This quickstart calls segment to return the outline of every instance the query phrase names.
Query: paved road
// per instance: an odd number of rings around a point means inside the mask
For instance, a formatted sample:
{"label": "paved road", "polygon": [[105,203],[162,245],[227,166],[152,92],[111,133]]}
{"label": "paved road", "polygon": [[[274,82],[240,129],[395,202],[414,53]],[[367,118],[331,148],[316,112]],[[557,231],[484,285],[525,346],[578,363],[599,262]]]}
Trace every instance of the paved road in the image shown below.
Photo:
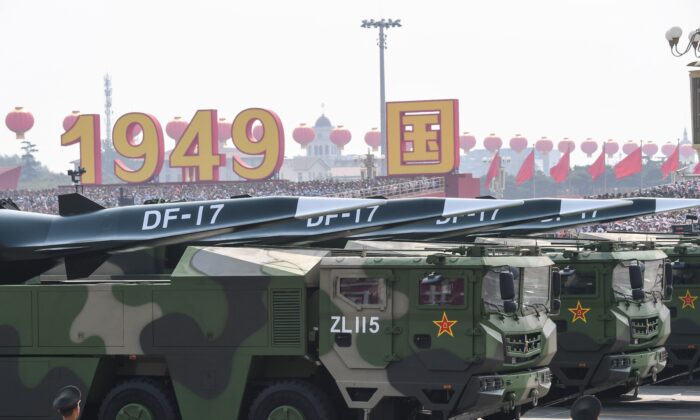
{"label": "paved road", "polygon": [[[624,396],[619,400],[604,400],[601,420],[661,419],[672,419],[676,420],[689,419],[695,419],[700,420],[700,386],[645,386],[640,389],[639,398],[635,399],[631,396]],[[526,413],[522,418],[535,420],[569,419],[569,405],[560,407],[539,407]]]}

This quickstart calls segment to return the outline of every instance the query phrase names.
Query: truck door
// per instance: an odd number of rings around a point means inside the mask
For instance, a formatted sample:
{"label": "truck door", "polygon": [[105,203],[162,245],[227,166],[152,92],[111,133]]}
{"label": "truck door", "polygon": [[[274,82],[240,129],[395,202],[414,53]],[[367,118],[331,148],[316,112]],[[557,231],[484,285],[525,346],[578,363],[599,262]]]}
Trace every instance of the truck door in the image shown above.
{"label": "truck door", "polygon": [[321,338],[321,346],[325,348],[324,341],[328,340],[327,346],[337,353],[344,364],[351,369],[383,369],[394,359],[392,351],[393,317],[393,304],[392,291],[393,277],[391,269],[331,269],[329,283],[321,286],[323,290],[328,287],[328,307],[321,306],[320,320]]}
{"label": "truck door", "polygon": [[599,271],[592,267],[579,266],[572,272],[563,269],[561,293],[561,310],[555,321],[557,328],[558,339],[557,343],[563,350],[580,354],[579,358],[582,358],[590,352],[598,351],[608,344],[606,340],[605,321],[611,316],[606,310],[601,288],[602,283]]}
{"label": "truck door", "polygon": [[469,276],[475,274],[459,270],[437,270],[433,272],[425,270],[408,270],[401,274],[406,276],[400,283],[407,284],[410,289],[410,302],[408,336],[410,352],[415,354],[427,370],[456,371],[467,369],[473,352],[473,318],[468,298],[471,294]]}

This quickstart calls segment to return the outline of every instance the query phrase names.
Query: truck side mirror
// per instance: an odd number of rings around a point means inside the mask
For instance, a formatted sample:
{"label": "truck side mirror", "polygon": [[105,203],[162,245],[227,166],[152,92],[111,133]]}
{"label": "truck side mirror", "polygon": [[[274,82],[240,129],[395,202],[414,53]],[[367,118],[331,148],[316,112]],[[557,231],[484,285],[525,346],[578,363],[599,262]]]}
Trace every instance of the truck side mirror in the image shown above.
{"label": "truck side mirror", "polygon": [[512,272],[508,271],[501,271],[499,274],[499,280],[501,299],[505,301],[511,301],[515,299],[514,278]]}
{"label": "truck side mirror", "polygon": [[505,300],[504,303],[504,312],[507,313],[512,313],[516,312],[517,308],[517,304],[512,300]]}
{"label": "truck side mirror", "polygon": [[643,281],[642,270],[640,265],[631,265],[627,268],[629,269],[630,285],[633,290],[637,289],[642,290],[643,288]]}
{"label": "truck side mirror", "polygon": [[551,307],[553,315],[555,315],[559,313],[561,306],[561,300],[558,298],[554,298],[556,299],[553,299]]}
{"label": "truck side mirror", "polygon": [[561,294],[561,275],[559,271],[554,271],[552,274],[552,290],[553,298],[558,300],[560,298]]}
{"label": "truck side mirror", "polygon": [[664,266],[666,283],[667,286],[672,286],[673,284],[673,266],[670,262],[666,262]]}
{"label": "truck side mirror", "polygon": [[667,285],[665,288],[664,299],[667,300],[671,299],[673,294],[673,292],[674,290],[672,285]]}

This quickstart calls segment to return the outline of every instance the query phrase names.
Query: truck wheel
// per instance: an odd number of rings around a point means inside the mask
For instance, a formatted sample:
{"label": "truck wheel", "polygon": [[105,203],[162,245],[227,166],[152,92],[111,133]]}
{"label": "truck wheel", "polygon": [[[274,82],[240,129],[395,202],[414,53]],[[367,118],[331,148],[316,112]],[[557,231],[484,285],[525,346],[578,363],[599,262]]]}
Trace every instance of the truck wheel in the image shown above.
{"label": "truck wheel", "polygon": [[168,392],[157,382],[145,379],[132,379],[121,383],[113,388],[105,397],[99,411],[99,420],[173,420],[177,418],[176,410]]}
{"label": "truck wheel", "polygon": [[249,413],[249,420],[336,420],[336,415],[328,398],[321,390],[311,384],[301,381],[281,381],[273,384],[264,389],[254,400]]}
{"label": "truck wheel", "polygon": [[482,417],[485,420],[520,420],[522,414],[522,410],[520,406],[519,406],[514,410],[506,412],[502,412]]}

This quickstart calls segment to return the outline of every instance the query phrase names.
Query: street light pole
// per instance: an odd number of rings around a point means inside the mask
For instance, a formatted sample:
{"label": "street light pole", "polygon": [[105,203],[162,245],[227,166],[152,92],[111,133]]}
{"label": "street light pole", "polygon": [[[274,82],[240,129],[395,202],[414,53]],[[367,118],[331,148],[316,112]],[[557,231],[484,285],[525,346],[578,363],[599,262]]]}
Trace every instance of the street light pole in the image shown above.
{"label": "street light pole", "polygon": [[395,20],[391,19],[382,19],[377,21],[372,19],[368,20],[362,20],[361,28],[378,28],[379,32],[378,45],[379,49],[380,103],[380,153],[384,153],[384,161],[381,170],[383,175],[386,175],[387,146],[386,131],[386,109],[385,86],[384,50],[386,49],[386,40],[385,29],[393,27],[402,27],[400,19]]}

